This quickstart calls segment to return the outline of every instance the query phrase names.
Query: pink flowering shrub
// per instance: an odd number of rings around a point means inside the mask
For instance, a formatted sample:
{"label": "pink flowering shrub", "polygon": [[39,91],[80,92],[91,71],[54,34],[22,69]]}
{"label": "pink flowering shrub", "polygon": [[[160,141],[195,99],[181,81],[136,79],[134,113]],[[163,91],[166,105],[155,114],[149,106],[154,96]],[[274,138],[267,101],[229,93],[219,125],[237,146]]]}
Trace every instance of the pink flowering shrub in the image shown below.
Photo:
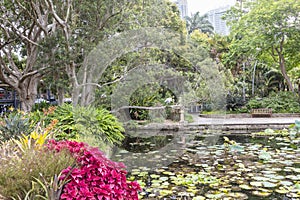
{"label": "pink flowering shrub", "polygon": [[137,200],[138,196],[137,191],[141,189],[137,182],[127,182],[126,177],[126,173],[124,164],[111,161],[98,149],[89,147],[87,144],[81,142],[69,141],[60,141],[50,140],[48,143],[48,148],[53,150],[60,151],[67,148],[77,161],[78,167],[74,168],[70,167],[64,170],[63,170],[61,179],[64,179],[69,173],[69,177],[70,181],[65,185],[60,199],[73,200]]}

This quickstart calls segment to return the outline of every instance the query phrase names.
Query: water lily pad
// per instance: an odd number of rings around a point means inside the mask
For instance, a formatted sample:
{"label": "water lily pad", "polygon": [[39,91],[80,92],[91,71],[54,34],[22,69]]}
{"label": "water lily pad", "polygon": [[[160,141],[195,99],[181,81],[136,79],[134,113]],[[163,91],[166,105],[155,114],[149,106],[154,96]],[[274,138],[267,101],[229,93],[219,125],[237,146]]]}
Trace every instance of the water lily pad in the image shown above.
{"label": "water lily pad", "polygon": [[282,164],[287,165],[289,166],[294,164],[295,163],[289,160],[285,160],[283,161],[278,161]]}
{"label": "water lily pad", "polygon": [[159,175],[155,174],[151,174],[150,177],[154,179],[156,179],[160,177]]}
{"label": "water lily pad", "polygon": [[287,175],[286,178],[293,180],[300,180],[300,177],[295,175]]}
{"label": "water lily pad", "polygon": [[300,168],[293,168],[293,171],[297,173],[300,173]]}
{"label": "water lily pad", "polygon": [[262,183],[263,185],[263,187],[270,188],[276,187],[278,185],[273,183],[266,181]]}
{"label": "water lily pad", "polygon": [[268,181],[269,179],[269,178],[262,176],[257,176],[252,178],[255,180],[260,181]]}
{"label": "water lily pad", "polygon": [[259,158],[260,160],[264,160],[267,161],[271,159],[272,157],[270,153],[271,152],[268,152],[264,150],[262,150],[259,154]]}
{"label": "water lily pad", "polygon": [[235,199],[248,199],[247,195],[243,193],[237,192],[232,193],[234,192],[230,193],[229,193],[225,196],[231,197]]}
{"label": "water lily pad", "polygon": [[205,200],[206,198],[202,196],[196,196],[195,198],[194,196],[192,200]]}
{"label": "water lily pad", "polygon": [[149,197],[156,197],[156,194],[149,194]]}
{"label": "water lily pad", "polygon": [[239,185],[240,188],[246,190],[251,190],[254,188],[250,186],[245,184],[241,184],[243,185]]}
{"label": "water lily pad", "polygon": [[249,183],[251,184],[249,185],[256,187],[262,187],[263,183],[262,185],[262,182],[257,181],[253,181]]}
{"label": "water lily pad", "polygon": [[226,194],[222,193],[217,193],[219,194],[205,194],[205,197],[212,199],[220,199]]}
{"label": "water lily pad", "polygon": [[165,171],[161,173],[165,175],[173,176],[176,174],[174,173],[169,171]]}
{"label": "water lily pad", "polygon": [[294,184],[290,181],[280,181],[280,184],[284,186],[290,186]]}
{"label": "water lily pad", "polygon": [[170,178],[166,177],[160,177],[159,180],[164,181],[166,181]]}
{"label": "water lily pad", "polygon": [[280,194],[286,194],[290,192],[290,191],[282,187],[279,188],[274,191]]}
{"label": "water lily pad", "polygon": [[262,197],[266,197],[271,195],[271,193],[267,192],[257,191],[253,191],[252,194],[258,196]]}
{"label": "water lily pad", "polygon": [[271,179],[269,180],[276,179],[276,181],[279,180],[285,179],[285,177],[281,175],[271,174],[266,174],[265,176],[269,178]]}

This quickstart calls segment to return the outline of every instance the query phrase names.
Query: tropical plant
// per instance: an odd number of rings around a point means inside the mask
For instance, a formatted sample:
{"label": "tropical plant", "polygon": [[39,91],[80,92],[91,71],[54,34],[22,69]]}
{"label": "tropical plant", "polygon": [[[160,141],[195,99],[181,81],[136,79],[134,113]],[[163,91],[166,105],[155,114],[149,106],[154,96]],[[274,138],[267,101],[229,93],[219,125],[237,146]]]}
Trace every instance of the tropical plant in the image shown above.
{"label": "tropical plant", "polygon": [[48,121],[57,120],[56,128],[53,132],[55,138],[60,140],[65,139],[78,139],[80,135],[83,136],[92,136],[96,137],[99,141],[103,141],[111,144],[116,143],[120,143],[124,138],[123,134],[124,130],[121,123],[117,119],[117,118],[104,109],[91,107],[91,106],[84,107],[78,106],[73,107],[73,105],[69,104],[63,104],[62,106],[58,106],[54,111],[48,115],[49,120],[45,120]]}
{"label": "tropical plant", "polygon": [[125,137],[122,133],[125,131],[122,125],[115,116],[114,116],[108,111],[102,108],[84,107],[76,106],[78,107],[74,107],[74,119],[76,124],[75,126],[79,134],[86,136],[88,135],[93,136],[99,140],[109,144],[116,144],[121,142]]}
{"label": "tropical plant", "polygon": [[15,111],[10,113],[2,119],[0,121],[0,130],[1,132],[0,137],[0,141],[6,141],[12,139],[16,139],[23,134],[27,134],[31,132],[32,128],[29,118],[26,115],[26,114],[20,111]]}
{"label": "tropical plant", "polygon": [[70,104],[64,104],[61,106],[57,106],[54,110],[53,112],[49,113],[50,114],[46,117],[51,120],[45,120],[48,122],[52,120],[58,120],[57,127],[54,131],[54,137],[57,139],[74,139],[78,138],[78,131],[76,130],[73,110],[73,106]]}
{"label": "tropical plant", "polygon": [[60,199],[79,199],[83,198],[94,199],[128,199],[137,200],[138,196],[137,191],[141,189],[139,185],[135,182],[126,182],[126,171],[124,170],[125,166],[121,163],[114,162],[106,158],[103,153],[96,148],[92,148],[85,144],[73,141],[61,141],[59,142],[52,140],[48,144],[48,148],[57,152],[67,149],[72,155],[79,165],[78,167],[74,168],[69,167],[62,171],[62,180],[70,173],[70,181],[65,185]]}
{"label": "tropical plant", "polygon": [[213,34],[214,30],[214,29],[212,25],[209,21],[208,19],[208,15],[206,14],[201,16],[199,12],[197,12],[190,17],[189,16],[185,17],[187,29],[189,34],[196,30],[200,30],[201,32],[206,33]]}
{"label": "tropical plant", "polygon": [[[46,200],[59,200],[63,191],[64,186],[69,182],[69,176],[72,171],[71,169],[69,173],[70,174],[65,175],[64,178],[61,177],[62,173],[61,173],[58,175],[55,174],[51,179],[50,182],[41,174],[40,173],[40,178],[35,178],[34,176],[34,181],[32,181],[33,185],[36,183],[37,185],[42,187],[42,193],[44,193],[44,196],[40,194],[35,196],[42,198]],[[30,194],[33,191],[34,187],[30,190]]]}

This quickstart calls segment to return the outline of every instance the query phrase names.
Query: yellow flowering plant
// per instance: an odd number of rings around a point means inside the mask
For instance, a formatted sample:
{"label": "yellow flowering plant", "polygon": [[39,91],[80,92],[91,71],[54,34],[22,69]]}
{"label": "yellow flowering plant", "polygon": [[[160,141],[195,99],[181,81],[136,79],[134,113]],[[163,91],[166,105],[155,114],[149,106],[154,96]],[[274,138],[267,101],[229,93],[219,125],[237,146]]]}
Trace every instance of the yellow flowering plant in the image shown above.
{"label": "yellow flowering plant", "polygon": [[28,135],[22,134],[22,136],[17,139],[13,139],[13,140],[20,150],[24,152],[25,150],[33,148],[33,149],[37,150],[42,148],[45,143],[46,143],[47,139],[51,137],[51,132],[54,128],[58,121],[57,120],[53,120],[46,128],[41,128],[38,124],[35,130],[33,131]]}

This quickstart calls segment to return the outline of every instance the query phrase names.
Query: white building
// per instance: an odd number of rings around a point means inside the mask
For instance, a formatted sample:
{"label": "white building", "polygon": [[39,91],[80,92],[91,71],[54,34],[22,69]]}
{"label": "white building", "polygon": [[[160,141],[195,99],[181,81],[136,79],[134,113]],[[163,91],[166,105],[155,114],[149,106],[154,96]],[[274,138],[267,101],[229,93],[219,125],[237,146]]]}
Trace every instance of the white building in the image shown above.
{"label": "white building", "polygon": [[226,11],[230,9],[230,6],[224,6],[226,7],[221,7],[210,11],[206,14],[208,14],[208,19],[214,28],[214,30],[217,34],[224,35],[228,35],[230,32],[230,28],[226,25],[226,21],[223,20],[222,17],[226,12]]}
{"label": "white building", "polygon": [[180,10],[180,15],[182,19],[186,16],[188,16],[188,5],[187,0],[171,0],[178,6],[179,12]]}

